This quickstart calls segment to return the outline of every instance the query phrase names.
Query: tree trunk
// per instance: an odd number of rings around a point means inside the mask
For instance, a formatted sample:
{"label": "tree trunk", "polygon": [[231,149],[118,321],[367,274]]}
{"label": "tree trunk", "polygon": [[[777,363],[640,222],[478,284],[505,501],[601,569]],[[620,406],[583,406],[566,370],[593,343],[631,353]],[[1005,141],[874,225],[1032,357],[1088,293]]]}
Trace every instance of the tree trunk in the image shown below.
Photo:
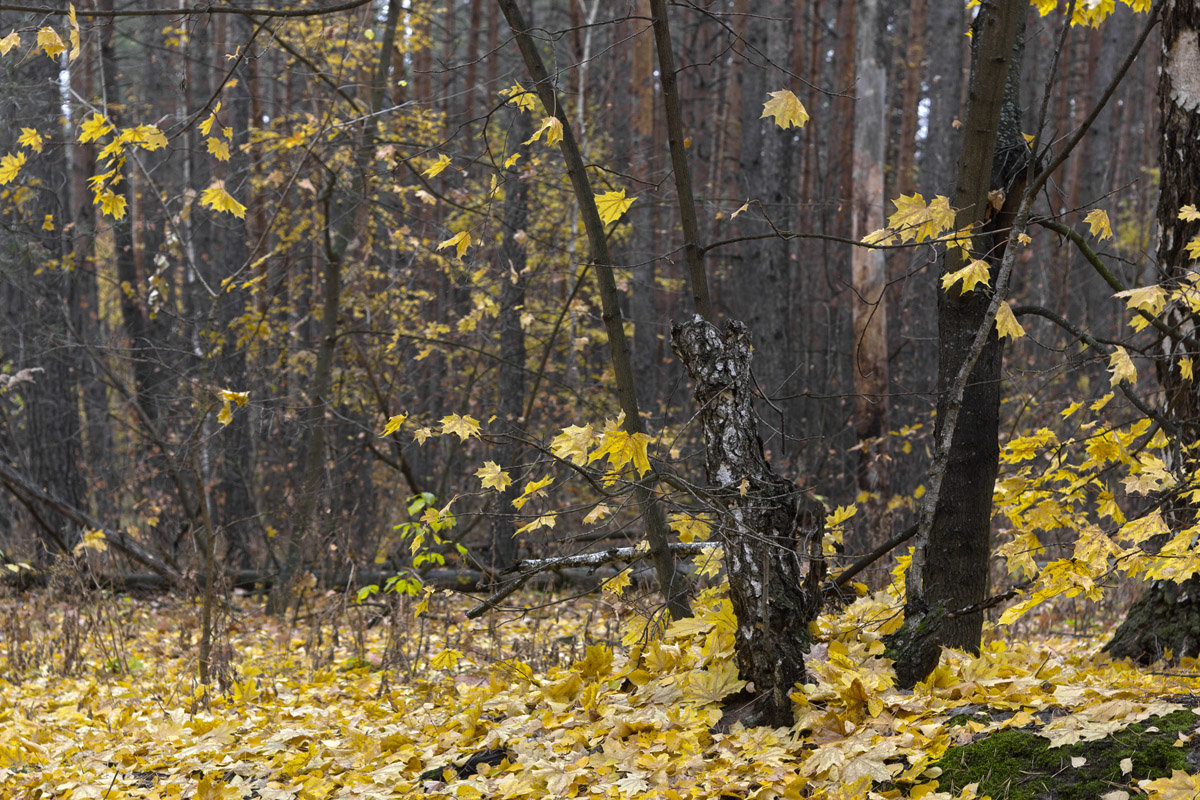
{"label": "tree trunk", "polygon": [[[854,417],[858,446],[857,488],[859,496],[866,498],[862,518],[847,532],[846,551],[854,556],[863,555],[890,538],[887,507],[890,479],[890,461],[888,449],[888,394],[886,268],[884,251],[857,247],[851,250],[852,282],[857,300],[853,307],[854,348]],[[853,225],[852,238],[858,240],[884,226],[884,155],[886,136],[886,73],[879,56],[878,38],[880,34],[877,0],[858,0],[856,34],[856,64],[853,168],[854,172]]]}
{"label": "tree trunk", "polygon": [[[1160,112],[1160,194],[1157,207],[1158,237],[1156,256],[1159,284],[1171,292],[1190,274],[1193,260],[1184,249],[1189,241],[1200,233],[1200,222],[1179,219],[1180,208],[1200,198],[1200,93],[1196,86],[1196,65],[1200,60],[1200,9],[1194,3],[1172,0],[1162,9],[1162,67],[1159,74],[1158,97]],[[1128,657],[1145,662],[1156,660],[1169,650],[1175,658],[1200,655],[1200,577],[1193,576],[1181,584],[1154,581],[1132,607],[1105,650],[1115,657]],[[1184,480],[1191,480],[1194,467],[1183,454],[1199,440],[1200,396],[1195,382],[1182,376],[1179,360],[1192,356],[1185,343],[1170,337],[1162,337],[1155,369],[1164,398],[1167,417],[1178,423],[1182,435],[1171,442],[1168,465]],[[1170,504],[1163,516],[1173,530],[1182,530],[1196,524],[1197,506],[1179,498]],[[1179,302],[1166,308],[1162,315],[1169,328],[1194,331],[1200,316]]]}
{"label": "tree trunk", "polygon": [[825,572],[822,550],[824,511],[820,503],[800,493],[794,485],[777,475],[765,459],[754,406],[749,332],[743,323],[731,320],[723,333],[710,323],[699,318],[672,329],[672,348],[693,379],[693,393],[705,439],[706,473],[712,494],[722,506],[718,528],[724,544],[732,605],[738,621],[735,648],[741,678],[750,682],[757,699],[749,723],[789,727],[793,722],[790,691],[805,678],[804,656],[810,643],[809,625],[820,609],[820,588]]}
{"label": "tree trunk", "polygon": [[[978,652],[983,618],[980,613],[955,614],[987,597],[992,497],[997,471],[1002,344],[993,328],[971,371],[960,398],[952,391],[960,370],[971,356],[976,337],[987,317],[990,295],[976,290],[964,295],[954,289],[938,292],[939,348],[936,441],[942,442],[947,432],[943,429],[954,405],[958,408],[942,475],[930,475],[933,486],[919,525],[916,547],[907,582],[905,624],[894,640],[900,685],[912,686],[936,667],[942,645]],[[1027,6],[1020,0],[1005,0],[983,5],[974,27],[974,47],[964,143],[953,202],[958,230],[983,222],[985,227],[973,240],[971,258],[987,258],[994,270],[1003,250],[990,228],[1000,227],[989,206],[989,190],[1003,188],[1012,202],[1019,202],[1024,188],[1012,185],[1013,177],[1024,174],[1024,146],[1020,133],[1017,97],[1021,40]],[[962,268],[961,256],[956,253],[946,257],[941,274]]]}

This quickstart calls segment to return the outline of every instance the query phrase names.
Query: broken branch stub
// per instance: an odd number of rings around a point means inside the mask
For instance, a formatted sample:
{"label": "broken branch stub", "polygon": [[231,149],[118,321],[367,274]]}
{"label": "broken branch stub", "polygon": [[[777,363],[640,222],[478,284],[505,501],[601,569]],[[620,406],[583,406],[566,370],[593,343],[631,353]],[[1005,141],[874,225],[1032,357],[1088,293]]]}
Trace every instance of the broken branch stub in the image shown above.
{"label": "broken branch stub", "polygon": [[793,720],[790,691],[805,678],[804,657],[810,643],[808,626],[820,610],[820,589],[826,570],[821,548],[825,513],[822,505],[776,474],[765,459],[752,395],[750,366],[752,355],[747,326],[737,320],[728,322],[723,332],[697,316],[692,321],[672,327],[672,349],[690,374],[704,437],[707,479],[720,505],[717,529],[723,539],[732,605],[737,617],[736,656],[742,679],[753,683],[761,724],[790,725]]}

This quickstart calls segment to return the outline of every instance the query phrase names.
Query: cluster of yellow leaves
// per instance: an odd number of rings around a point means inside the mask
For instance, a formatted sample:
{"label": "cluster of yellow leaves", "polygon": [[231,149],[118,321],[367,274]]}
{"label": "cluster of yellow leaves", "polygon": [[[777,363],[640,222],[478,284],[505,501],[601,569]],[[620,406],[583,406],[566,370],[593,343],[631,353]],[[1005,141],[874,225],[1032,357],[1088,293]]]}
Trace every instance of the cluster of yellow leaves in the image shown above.
{"label": "cluster of yellow leaves", "polygon": [[[1158,493],[1175,486],[1176,480],[1167,469],[1163,454],[1168,438],[1147,419],[1116,427],[1106,427],[1096,418],[1079,421],[1075,435],[1062,439],[1047,427],[1007,442],[1001,454],[1002,474],[995,487],[995,513],[1012,525],[996,553],[1006,560],[1010,574],[1033,581],[1021,600],[1007,609],[1000,618],[1001,624],[1010,624],[1052,598],[1081,596],[1098,599],[1106,579],[1116,572],[1140,579],[1182,580],[1200,570],[1200,525],[1171,532],[1156,509],[1129,521],[1116,501],[1112,481],[1119,478],[1127,495]],[[1068,530],[1075,538],[1070,555],[1044,563],[1038,558],[1045,550],[1039,534],[1061,535]],[[1086,406],[1094,414],[1100,412],[1113,397],[1110,393]],[[1075,402],[1061,414],[1065,420],[1076,416],[1085,405]],[[1170,536],[1162,547],[1150,547],[1150,541],[1160,542],[1165,534]]]}
{"label": "cluster of yellow leaves", "polygon": [[[1097,27],[1109,17],[1115,10],[1115,0],[1089,0],[1070,4],[1072,9],[1071,24],[1075,26],[1087,25],[1093,27]],[[1065,10],[1067,3],[1061,3],[1057,0],[1031,0],[1031,5],[1036,8],[1041,16],[1046,16],[1061,7]],[[1151,0],[1121,0],[1122,3],[1138,13],[1148,12],[1152,4]]]}
{"label": "cluster of yellow leaves", "polygon": [[218,421],[223,425],[228,425],[232,420],[232,409],[235,407],[242,407],[248,402],[249,396],[249,392],[239,392],[226,389],[222,389],[217,393],[222,403],[222,407],[218,415]]}

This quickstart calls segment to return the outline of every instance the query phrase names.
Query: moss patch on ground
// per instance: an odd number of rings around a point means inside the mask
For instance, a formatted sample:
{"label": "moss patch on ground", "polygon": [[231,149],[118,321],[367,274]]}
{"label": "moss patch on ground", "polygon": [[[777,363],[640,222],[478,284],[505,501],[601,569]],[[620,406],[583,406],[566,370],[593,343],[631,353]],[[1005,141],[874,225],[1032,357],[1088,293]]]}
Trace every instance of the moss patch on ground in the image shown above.
{"label": "moss patch on ground", "polygon": [[[1176,747],[1180,734],[1187,736],[1200,727],[1200,717],[1186,709],[1132,725],[1104,739],[1050,749],[1048,740],[1027,729],[1011,729],[983,735],[979,740],[950,748],[936,765],[943,770],[938,779],[939,789],[957,791],[968,783],[979,782],[979,796],[989,795],[995,800],[1094,800],[1115,789],[1127,789],[1138,780],[1169,777],[1173,770],[1197,771],[1191,743]],[[1122,772],[1121,761],[1130,759],[1133,767],[1128,774]],[[1072,758],[1086,759],[1079,767],[1072,766]]]}

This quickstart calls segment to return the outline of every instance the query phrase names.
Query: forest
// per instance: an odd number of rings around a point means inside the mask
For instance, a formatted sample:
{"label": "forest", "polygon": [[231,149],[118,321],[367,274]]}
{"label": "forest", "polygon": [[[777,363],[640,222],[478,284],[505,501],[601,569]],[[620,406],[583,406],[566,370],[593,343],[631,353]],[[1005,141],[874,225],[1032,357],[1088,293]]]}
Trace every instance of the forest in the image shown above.
{"label": "forest", "polygon": [[0,0],[0,455],[0,797],[43,799],[701,798],[1070,798],[1200,798],[1200,385],[1200,7],[1178,0],[259,0]]}

